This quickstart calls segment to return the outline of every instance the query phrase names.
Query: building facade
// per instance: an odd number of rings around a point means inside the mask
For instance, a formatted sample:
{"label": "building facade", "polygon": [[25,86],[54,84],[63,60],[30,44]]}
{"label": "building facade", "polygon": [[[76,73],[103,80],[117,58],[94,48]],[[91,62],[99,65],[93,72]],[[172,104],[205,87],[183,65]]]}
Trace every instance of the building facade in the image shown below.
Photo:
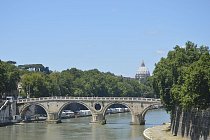
{"label": "building facade", "polygon": [[145,65],[144,61],[142,61],[141,65],[137,71],[136,76],[135,74],[135,79],[139,80],[140,81],[144,80],[145,79],[150,76],[150,73],[148,69]]}

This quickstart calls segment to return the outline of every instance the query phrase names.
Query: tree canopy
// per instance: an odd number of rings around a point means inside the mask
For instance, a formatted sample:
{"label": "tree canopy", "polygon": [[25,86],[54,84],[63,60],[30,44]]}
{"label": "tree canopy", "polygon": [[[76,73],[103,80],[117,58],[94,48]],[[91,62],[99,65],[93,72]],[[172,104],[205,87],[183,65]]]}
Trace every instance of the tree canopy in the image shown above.
{"label": "tree canopy", "polygon": [[209,107],[210,103],[210,61],[209,48],[206,46],[201,46],[199,47],[195,44],[191,42],[187,42],[184,48],[177,45],[173,50],[168,52],[167,58],[162,58],[156,65],[153,75],[154,80],[153,83],[154,89],[160,96],[162,100],[168,111],[172,110],[176,106],[180,106],[184,108],[188,108],[193,107],[197,108],[202,109]]}
{"label": "tree canopy", "polygon": [[[53,72],[49,74],[38,72],[32,72],[26,73],[21,76],[21,81],[23,89],[24,89],[22,95],[25,96],[30,93],[30,97],[51,96],[97,96],[101,97],[112,96],[133,96],[138,97],[143,95],[146,93],[151,93],[151,87],[145,85],[138,82],[137,80],[129,78],[125,78],[121,76],[116,76],[109,72],[105,73],[101,72],[96,69],[86,71],[82,71],[75,68],[71,68],[60,72]],[[152,97],[152,94],[147,94]]]}
{"label": "tree canopy", "polygon": [[[142,97],[140,96],[149,97],[154,97],[154,93],[152,85],[152,81],[153,81],[152,77],[145,80],[145,83],[139,83],[139,81],[132,78],[125,77],[121,76],[117,76],[109,72],[100,72],[99,70],[95,69],[84,71],[74,68],[69,69],[58,72],[54,72],[50,71],[48,72],[40,70],[35,70],[44,67],[40,64],[23,65],[15,66],[16,63],[12,61],[4,62],[0,60],[0,91],[1,95],[5,94],[7,97],[13,90],[17,91],[18,83],[22,88],[18,91],[20,91],[19,95],[23,97],[37,97],[60,96],[85,96],[114,97],[112,96],[119,97],[123,97],[121,96],[128,97]],[[30,70],[31,67],[34,70]]]}
{"label": "tree canopy", "polygon": [[0,60],[0,95],[2,96],[4,94],[11,93],[15,90],[17,90],[17,84],[20,79],[19,71],[17,67],[14,65],[10,63],[4,62]]}

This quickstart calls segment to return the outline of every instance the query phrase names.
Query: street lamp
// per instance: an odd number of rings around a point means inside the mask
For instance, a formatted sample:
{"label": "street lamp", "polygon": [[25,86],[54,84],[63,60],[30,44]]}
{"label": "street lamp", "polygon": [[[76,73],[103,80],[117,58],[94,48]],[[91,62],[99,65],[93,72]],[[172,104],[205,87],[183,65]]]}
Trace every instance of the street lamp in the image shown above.
{"label": "street lamp", "polygon": [[30,98],[30,85],[26,86],[28,87],[27,92],[27,98]]}

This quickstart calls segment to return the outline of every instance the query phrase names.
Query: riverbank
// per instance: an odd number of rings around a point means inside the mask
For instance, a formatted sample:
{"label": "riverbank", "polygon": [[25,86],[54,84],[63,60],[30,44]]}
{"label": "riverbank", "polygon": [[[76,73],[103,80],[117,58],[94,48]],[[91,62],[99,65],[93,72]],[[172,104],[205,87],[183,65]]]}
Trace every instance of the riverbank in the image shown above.
{"label": "riverbank", "polygon": [[187,140],[187,138],[184,138],[180,136],[173,136],[173,135],[170,130],[170,124],[162,124],[164,125],[157,126],[151,127],[153,128],[148,128],[145,130],[144,130],[143,134],[146,140]]}

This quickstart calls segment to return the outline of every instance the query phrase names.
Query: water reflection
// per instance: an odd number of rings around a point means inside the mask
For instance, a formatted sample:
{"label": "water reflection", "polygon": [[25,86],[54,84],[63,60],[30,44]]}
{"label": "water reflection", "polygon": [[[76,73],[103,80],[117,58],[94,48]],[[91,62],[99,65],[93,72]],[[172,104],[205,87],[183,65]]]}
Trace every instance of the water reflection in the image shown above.
{"label": "water reflection", "polygon": [[0,134],[1,140],[58,140],[67,140],[71,139],[82,140],[143,140],[143,136],[142,133],[145,128],[150,127],[154,125],[161,124],[169,121],[169,115],[163,110],[156,110],[152,111],[149,111],[146,116],[146,126],[134,125],[130,125],[131,119],[131,113],[115,114],[105,116],[107,120],[107,125],[90,124],[91,117],[70,119],[64,120],[63,119],[63,123],[59,124],[33,123],[18,125],[9,126],[5,127],[0,127]]}

